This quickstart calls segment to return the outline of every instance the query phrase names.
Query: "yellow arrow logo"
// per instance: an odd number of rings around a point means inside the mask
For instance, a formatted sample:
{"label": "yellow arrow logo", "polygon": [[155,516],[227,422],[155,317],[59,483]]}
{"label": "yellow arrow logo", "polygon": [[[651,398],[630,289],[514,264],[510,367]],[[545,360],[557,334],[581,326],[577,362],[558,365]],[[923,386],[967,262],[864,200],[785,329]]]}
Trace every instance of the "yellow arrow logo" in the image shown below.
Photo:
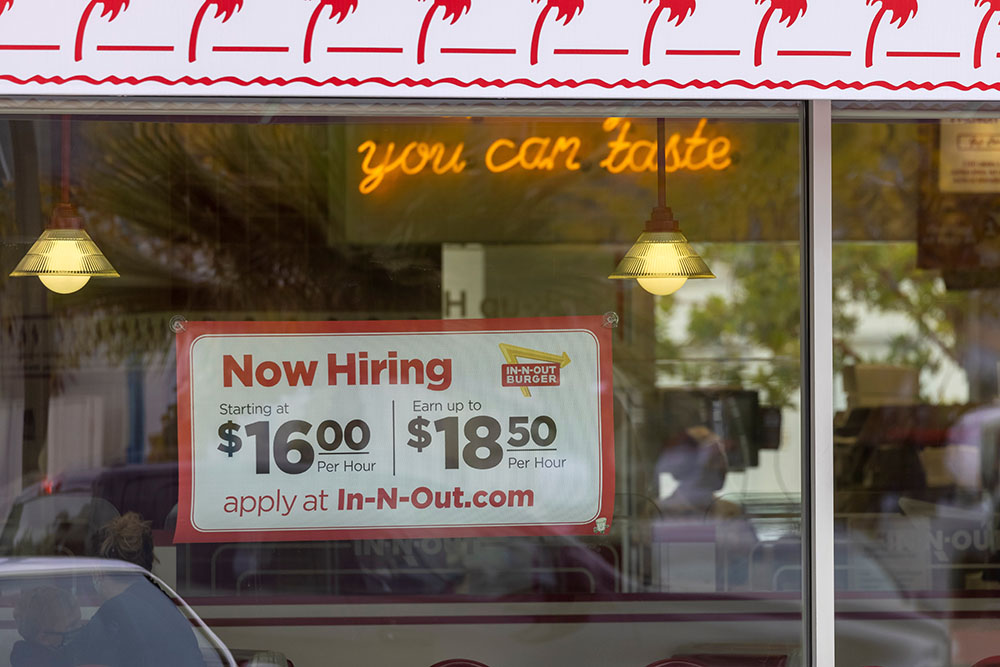
{"label": "yellow arrow logo", "polygon": [[[553,354],[527,348],[501,343],[499,347],[505,359],[508,364],[515,364],[520,363],[520,360],[531,360],[550,363],[558,363],[563,369],[572,361],[565,351],[560,355]],[[532,397],[528,387],[522,386],[521,388],[522,394],[526,397]]]}

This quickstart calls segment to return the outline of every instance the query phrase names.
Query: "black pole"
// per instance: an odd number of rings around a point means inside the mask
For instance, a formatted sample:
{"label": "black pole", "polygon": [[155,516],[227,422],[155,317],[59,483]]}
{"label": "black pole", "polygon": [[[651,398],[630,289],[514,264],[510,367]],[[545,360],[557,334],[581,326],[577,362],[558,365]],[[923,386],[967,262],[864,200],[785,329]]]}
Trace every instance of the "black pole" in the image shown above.
{"label": "black pole", "polygon": [[70,155],[71,133],[71,123],[69,115],[62,115],[61,121],[61,203],[68,204],[70,199]]}
{"label": "black pole", "polygon": [[665,122],[664,118],[657,118],[657,139],[656,143],[657,163],[657,205],[652,211],[650,219],[646,225],[646,232],[679,232],[678,222],[673,217],[672,210],[666,206],[666,153]]}
{"label": "black pole", "polygon": [[666,198],[665,194],[666,182],[666,163],[665,120],[662,118],[657,118],[657,167],[658,189],[658,208],[666,208]]}

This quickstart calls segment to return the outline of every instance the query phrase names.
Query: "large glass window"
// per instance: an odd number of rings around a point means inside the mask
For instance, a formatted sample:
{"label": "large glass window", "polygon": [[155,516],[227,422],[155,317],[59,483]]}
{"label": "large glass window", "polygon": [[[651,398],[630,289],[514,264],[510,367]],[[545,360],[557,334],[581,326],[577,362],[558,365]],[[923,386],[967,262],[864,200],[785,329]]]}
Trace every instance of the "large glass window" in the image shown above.
{"label": "large glass window", "polygon": [[[115,518],[133,511],[150,524],[156,557],[151,571],[184,598],[234,655],[282,655],[297,665],[651,665],[677,656],[699,665],[792,665],[801,657],[801,545],[800,307],[801,139],[797,104],[680,111],[666,107],[666,202],[717,279],[690,281],[674,295],[653,297],[633,282],[607,279],[657,205],[656,122],[647,109],[606,116],[574,107],[537,117],[244,117],[12,119],[0,124],[0,447],[1,549],[34,583],[54,561],[21,559],[32,555],[74,560],[102,556],[130,560],[114,542]],[[372,539],[311,539],[259,533],[195,544],[175,539],[186,492],[186,367],[177,357],[176,337],[198,323],[333,323],[362,329],[386,322],[496,321],[491,332],[513,318],[594,317],[608,337],[614,470],[613,513],[586,535],[542,527],[530,534],[401,528]],[[34,278],[8,276],[43,231],[56,204],[67,198],[120,278],[93,278],[77,292],[57,295]],[[955,341],[938,283],[904,283],[897,290],[934,314],[890,314],[924,343],[892,346],[905,361],[934,362],[933,389],[952,393],[957,365],[929,336]],[[257,441],[241,411],[228,408],[209,447],[217,458],[252,471],[254,447],[271,447],[279,416],[259,414]],[[859,244],[857,293],[884,288],[877,261],[895,272],[907,253],[904,244]],[[538,416],[488,414],[542,449],[559,429]],[[480,464],[484,489],[521,463],[484,463],[488,445],[461,456],[455,443],[454,469]],[[336,437],[362,448],[363,428],[345,423],[323,427],[330,454]],[[570,496],[581,482],[570,455],[566,474],[551,481]],[[0,604],[12,615],[24,585],[9,594],[0,581]],[[333,475],[319,479],[333,499],[348,483]],[[438,438],[463,438],[442,412]],[[881,226],[880,208],[858,200],[852,204]],[[846,310],[843,319],[861,332],[864,312]],[[253,379],[236,356],[230,377]],[[851,143],[870,162],[867,134]],[[16,641],[33,641],[12,635],[0,651],[1,665]],[[847,629],[852,641],[869,636],[860,624]],[[242,453],[229,436],[243,428]],[[287,468],[303,460],[283,449]],[[259,367],[254,378],[265,384],[273,377]],[[81,594],[60,580],[46,585]],[[882,506],[856,508],[865,517]]]}
{"label": "large glass window", "polygon": [[[851,109],[834,126],[834,306],[836,393],[835,446],[838,652],[857,658],[852,664],[891,665],[971,665],[995,659],[997,564],[997,407],[1000,352],[995,332],[999,317],[996,207],[998,200],[997,119],[986,113],[909,112],[904,118],[889,119]],[[847,642],[842,629],[862,623],[871,627],[870,642]],[[885,636],[914,636],[909,646],[886,643]]]}

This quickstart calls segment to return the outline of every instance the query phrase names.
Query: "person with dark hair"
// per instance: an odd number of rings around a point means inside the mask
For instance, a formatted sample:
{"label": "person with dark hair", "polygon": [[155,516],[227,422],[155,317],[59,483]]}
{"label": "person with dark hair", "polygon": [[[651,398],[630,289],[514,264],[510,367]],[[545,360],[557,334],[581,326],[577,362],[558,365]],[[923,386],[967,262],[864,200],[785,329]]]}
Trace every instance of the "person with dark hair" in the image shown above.
{"label": "person with dark hair", "polygon": [[153,540],[150,522],[142,520],[136,512],[129,512],[124,515],[112,520],[100,530],[99,537],[101,543],[99,548],[101,557],[121,560],[133,563],[151,572],[155,560]]}
{"label": "person with dark hair", "polygon": [[70,667],[71,664],[61,652],[65,637],[81,625],[81,614],[79,606],[69,591],[52,586],[45,585],[22,591],[15,605],[13,612],[18,631],[23,639],[13,645],[10,657],[11,667]]}
{"label": "person with dark hair", "polygon": [[[107,572],[94,577],[94,585],[103,602],[81,633],[79,639],[68,647],[74,665],[96,664],[109,667],[204,667],[204,662],[191,624],[170,598],[145,577],[133,572]],[[127,561],[149,570],[154,562],[152,533],[149,522],[144,522],[138,514],[130,512],[112,521],[102,529],[100,552],[103,557]]]}

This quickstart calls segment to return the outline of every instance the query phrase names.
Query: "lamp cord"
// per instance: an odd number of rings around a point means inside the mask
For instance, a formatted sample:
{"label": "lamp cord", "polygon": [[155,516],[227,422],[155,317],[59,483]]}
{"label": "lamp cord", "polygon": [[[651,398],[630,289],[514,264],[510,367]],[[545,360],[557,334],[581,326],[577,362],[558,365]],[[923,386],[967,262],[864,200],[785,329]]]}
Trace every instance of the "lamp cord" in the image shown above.
{"label": "lamp cord", "polygon": [[666,169],[665,120],[662,118],[657,118],[657,168],[658,190],[658,207],[662,209],[666,208],[666,197],[665,193],[666,185]]}
{"label": "lamp cord", "polygon": [[645,228],[647,232],[679,232],[678,224],[671,210],[666,204],[666,153],[665,122],[664,118],[657,118],[657,140],[656,144],[657,164],[657,205],[653,208],[650,219],[647,223]]}
{"label": "lamp cord", "polygon": [[67,204],[70,202],[70,154],[71,132],[70,117],[67,115],[63,115],[61,121],[61,191],[62,203]]}

